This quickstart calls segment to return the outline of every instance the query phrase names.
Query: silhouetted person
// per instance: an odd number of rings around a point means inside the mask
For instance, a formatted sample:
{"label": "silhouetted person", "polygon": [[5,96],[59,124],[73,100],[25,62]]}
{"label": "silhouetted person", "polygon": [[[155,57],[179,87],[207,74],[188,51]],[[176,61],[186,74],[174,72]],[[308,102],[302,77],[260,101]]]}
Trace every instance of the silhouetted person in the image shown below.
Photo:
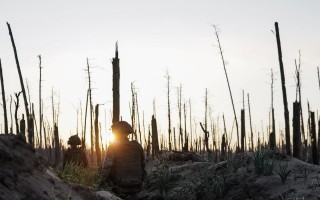
{"label": "silhouetted person", "polygon": [[114,142],[108,147],[106,157],[102,169],[99,184],[100,190],[106,186],[112,188],[112,191],[124,197],[129,199],[133,199],[136,194],[141,190],[142,185],[145,175],[145,161],[144,152],[142,146],[136,141],[128,141],[128,135],[133,132],[131,125],[124,121],[120,121],[112,124],[112,131],[115,137]]}
{"label": "silhouetted person", "polygon": [[64,153],[63,164],[63,169],[67,163],[72,163],[79,166],[86,167],[88,166],[88,162],[86,154],[82,149],[77,147],[79,145],[81,145],[81,141],[79,137],[76,135],[74,135],[70,137],[68,141],[68,145],[70,145],[70,148]]}

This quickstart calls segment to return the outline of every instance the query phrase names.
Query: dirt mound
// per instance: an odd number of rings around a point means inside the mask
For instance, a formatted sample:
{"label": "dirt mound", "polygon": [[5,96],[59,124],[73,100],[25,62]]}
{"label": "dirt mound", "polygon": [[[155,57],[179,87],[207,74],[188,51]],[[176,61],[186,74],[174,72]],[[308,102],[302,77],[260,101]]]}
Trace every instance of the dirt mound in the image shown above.
{"label": "dirt mound", "polygon": [[99,199],[104,199],[100,196],[93,193],[86,188],[80,185],[71,185],[66,183],[57,177],[50,168],[44,165],[39,157],[35,155],[35,150],[28,144],[15,135],[6,135],[0,134],[0,200],[44,200],[59,199],[63,200],[70,199],[78,199],[76,200],[88,199],[92,200]]}
{"label": "dirt mound", "polygon": [[148,176],[144,186],[144,190],[139,194],[140,199],[188,199],[192,200],[211,199],[226,199],[235,200],[258,199],[264,200],[267,199],[271,200],[284,199],[316,199],[320,197],[320,167],[316,165],[310,164],[278,152],[266,151],[263,150],[252,153],[247,153],[234,155],[227,160],[219,163],[209,162],[187,162],[180,165],[170,162],[160,164],[155,166],[148,172]]}

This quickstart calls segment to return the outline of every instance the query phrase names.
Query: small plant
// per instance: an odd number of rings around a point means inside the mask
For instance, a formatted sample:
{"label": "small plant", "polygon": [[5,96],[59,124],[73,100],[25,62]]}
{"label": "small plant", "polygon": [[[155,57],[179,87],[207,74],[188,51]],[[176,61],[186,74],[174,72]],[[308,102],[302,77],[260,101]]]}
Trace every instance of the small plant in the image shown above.
{"label": "small plant", "polygon": [[88,168],[84,168],[72,163],[67,163],[63,169],[57,169],[55,170],[58,177],[68,183],[76,183],[84,186],[88,186],[92,188],[94,188],[95,187],[99,177],[98,170],[96,169]]}
{"label": "small plant", "polygon": [[269,149],[261,149],[263,150],[258,149],[253,155],[253,161],[255,169],[256,174],[261,175],[263,174],[269,176],[271,175],[275,166],[275,161],[273,158],[270,164],[270,158],[272,154],[271,150]]}
{"label": "small plant", "polygon": [[280,177],[283,184],[285,184],[285,182],[287,178],[291,171],[292,170],[288,170],[288,163],[284,164],[286,165],[281,165],[279,162],[279,171],[278,173]]}
{"label": "small plant", "polygon": [[299,168],[297,169],[301,177],[304,178],[305,182],[307,178],[310,173],[310,170],[306,168],[308,167],[305,165],[301,165],[297,167]]}
{"label": "small plant", "polygon": [[175,177],[171,172],[168,165],[166,164],[162,164],[164,165],[158,165],[156,170],[152,172],[151,176],[150,176],[149,180],[147,180],[149,186],[152,185],[156,187],[157,190],[158,188],[161,196],[162,196],[168,192],[173,186],[175,181]]}

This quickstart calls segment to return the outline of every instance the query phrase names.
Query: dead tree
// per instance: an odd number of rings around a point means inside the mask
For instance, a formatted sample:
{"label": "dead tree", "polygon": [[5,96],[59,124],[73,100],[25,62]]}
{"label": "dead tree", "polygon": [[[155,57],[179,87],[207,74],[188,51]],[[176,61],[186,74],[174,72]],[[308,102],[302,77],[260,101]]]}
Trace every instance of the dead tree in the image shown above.
{"label": "dead tree", "polygon": [[10,95],[10,114],[11,122],[10,129],[10,133],[13,134],[13,123],[12,108],[12,95]]}
{"label": "dead tree", "polygon": [[115,56],[112,60],[113,70],[113,88],[112,86],[113,94],[113,114],[112,123],[119,121],[120,111],[120,95],[119,91],[120,85],[120,70],[119,66],[118,49],[118,44],[116,41],[116,45]]}
{"label": "dead tree", "polygon": [[3,74],[2,69],[1,58],[0,61],[0,79],[1,83],[2,97],[3,104],[4,116],[5,133],[6,134],[8,134],[8,126],[7,111],[6,105],[5,92],[4,85]]}
{"label": "dead tree", "polygon": [[[11,41],[13,48],[16,63],[19,76],[21,88],[23,96],[25,108],[27,120],[28,122],[28,126],[30,125],[29,122],[29,118],[30,118],[27,98],[22,75],[17,52],[13,36],[10,25],[7,21],[7,24]],[[32,130],[28,128],[28,136],[29,142],[33,147],[33,132],[31,132]]]}
{"label": "dead tree", "polygon": [[241,152],[244,152],[245,150],[245,137],[246,139],[245,134],[245,116],[244,101],[244,90],[243,92],[243,109],[241,109]]}
{"label": "dead tree", "polygon": [[186,107],[185,102],[184,104],[184,136],[185,134],[184,139],[185,137],[184,141],[184,145],[183,150],[184,152],[188,152],[189,147],[188,146],[188,138],[186,125],[187,123],[186,116],[187,118]]}
{"label": "dead tree", "polygon": [[301,140],[300,123],[300,103],[296,101],[293,104],[293,157],[300,159],[301,159],[301,153],[300,155],[301,149]]}
{"label": "dead tree", "polygon": [[95,119],[94,123],[95,129],[95,143],[96,151],[97,161],[97,165],[100,166],[101,162],[101,154],[99,140],[99,119],[98,121],[99,115],[99,106],[98,103],[95,107]]}
{"label": "dead tree", "polygon": [[204,146],[207,152],[208,152],[208,156],[210,156],[209,141],[209,132],[207,126],[207,118],[208,102],[208,95],[207,97],[208,93],[207,89],[206,87],[205,94],[205,121],[204,128],[201,122],[200,121],[200,125],[204,133]]}
{"label": "dead tree", "polygon": [[91,160],[93,163],[94,149],[94,143],[93,126],[93,110],[92,97],[91,80],[90,68],[88,60],[88,57],[87,59],[87,66],[88,78],[89,84],[88,88],[89,96],[90,115],[90,131],[91,147]]}
{"label": "dead tree", "polygon": [[43,122],[42,116],[43,118],[42,109],[42,95],[41,97],[42,88],[41,90],[42,84],[41,86],[42,82],[42,70],[41,59],[41,55],[38,56],[39,60],[39,70],[40,74],[39,83],[39,128],[40,142],[39,140],[40,144],[40,150],[42,147],[42,120]]}
{"label": "dead tree", "polygon": [[215,33],[217,40],[219,48],[220,54],[221,56],[224,69],[227,82],[230,96],[233,108],[234,117],[236,125],[237,137],[237,151],[239,151],[239,131],[237,118],[234,104],[232,94],[230,85],[226,69],[226,66],[225,61],[223,55],[222,48],[221,46],[219,37],[217,28],[214,24],[213,26],[215,30]]}
{"label": "dead tree", "polygon": [[136,121],[135,116],[136,118],[136,104],[135,106],[136,100],[136,94],[133,82],[132,81],[131,86],[132,99],[131,114],[131,119],[132,123],[131,123],[133,131],[132,138],[133,140],[137,140],[136,127],[135,128]]}
{"label": "dead tree", "polygon": [[[16,134],[19,134],[20,132],[18,120],[18,109],[20,105],[19,102],[19,97],[21,93],[21,91],[17,93],[15,93],[16,101],[14,102],[15,104],[15,118],[16,130]],[[23,135],[24,137],[26,136],[24,135]]]}
{"label": "dead tree", "polygon": [[153,158],[158,155],[159,151],[159,143],[158,136],[157,123],[156,119],[154,115],[152,115],[151,125],[152,127],[152,156]]}
{"label": "dead tree", "polygon": [[20,121],[20,133],[19,133],[24,139],[26,127],[25,125],[26,123],[25,124],[24,114],[22,114],[22,119]]}
{"label": "dead tree", "polygon": [[138,99],[137,95],[138,96],[136,92],[136,96],[135,100],[136,104],[136,108],[137,112],[136,111],[137,117],[137,123],[139,135],[139,141],[141,145],[143,140],[142,139],[142,135],[140,123],[139,109],[138,104]]}
{"label": "dead tree", "polygon": [[192,134],[193,134],[192,127],[192,122],[191,107],[191,101],[189,98],[189,110],[190,114],[189,115],[190,119],[189,117],[190,123],[189,121],[190,125],[190,148],[192,152],[193,150],[193,143],[192,145],[193,141]]}
{"label": "dead tree", "polygon": [[167,82],[167,91],[168,107],[168,137],[169,147],[169,151],[173,150],[172,149],[171,142],[171,115],[170,100],[170,77],[168,71],[167,72],[167,76],[166,74]]}
{"label": "dead tree", "polygon": [[150,156],[151,144],[151,138],[150,140],[151,136],[150,125],[148,127],[148,137],[147,146],[146,150],[147,158]]}
{"label": "dead tree", "polygon": [[287,155],[291,155],[290,132],[289,119],[289,113],[287,100],[287,96],[285,82],[285,77],[283,64],[282,59],[282,53],[281,48],[280,35],[279,31],[278,22],[275,22],[276,35],[278,52],[279,63],[281,76],[282,87],[283,99],[284,109],[285,127],[286,148],[286,151]]}
{"label": "dead tree", "polygon": [[57,124],[55,122],[54,127],[54,141],[55,157],[55,164],[57,165],[60,161],[60,145],[59,140],[60,142],[59,137],[59,132]]}
{"label": "dead tree", "polygon": [[252,125],[251,116],[250,101],[249,97],[249,93],[247,94],[248,102],[249,116],[250,126],[251,140],[251,151],[254,151],[253,135]]}
{"label": "dead tree", "polygon": [[86,128],[87,114],[88,110],[89,96],[89,89],[87,90],[86,101],[85,113],[84,120],[84,127],[83,132],[82,147],[84,149],[86,149]]}
{"label": "dead tree", "polygon": [[319,165],[318,155],[316,138],[316,133],[315,120],[315,116],[314,112],[311,112],[310,110],[310,130],[311,138],[312,154],[312,158],[313,164],[318,165]]}
{"label": "dead tree", "polygon": [[274,149],[276,145],[275,126],[275,119],[274,114],[273,97],[273,88],[274,80],[273,75],[273,71],[271,68],[271,118],[272,128],[269,139],[269,144],[271,149]]}
{"label": "dead tree", "polygon": [[179,136],[180,138],[179,143],[181,144],[181,148],[183,144],[183,138],[182,123],[182,106],[181,102],[182,94],[182,87],[180,83],[180,87],[178,89],[178,105],[179,121]]}

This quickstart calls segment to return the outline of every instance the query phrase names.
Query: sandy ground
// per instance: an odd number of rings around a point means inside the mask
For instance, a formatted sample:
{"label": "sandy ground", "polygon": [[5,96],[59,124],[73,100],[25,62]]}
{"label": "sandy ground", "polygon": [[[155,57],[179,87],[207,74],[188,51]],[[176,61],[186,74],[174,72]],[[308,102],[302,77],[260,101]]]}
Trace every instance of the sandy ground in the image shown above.
{"label": "sandy ground", "polygon": [[82,200],[96,200],[113,199],[117,200],[118,198],[107,192],[99,193],[92,193],[89,189],[79,185],[66,183],[57,177],[49,167],[45,166],[35,154],[34,150],[30,145],[25,143],[14,135],[13,136],[0,134],[0,200],[65,200],[69,199]]}

